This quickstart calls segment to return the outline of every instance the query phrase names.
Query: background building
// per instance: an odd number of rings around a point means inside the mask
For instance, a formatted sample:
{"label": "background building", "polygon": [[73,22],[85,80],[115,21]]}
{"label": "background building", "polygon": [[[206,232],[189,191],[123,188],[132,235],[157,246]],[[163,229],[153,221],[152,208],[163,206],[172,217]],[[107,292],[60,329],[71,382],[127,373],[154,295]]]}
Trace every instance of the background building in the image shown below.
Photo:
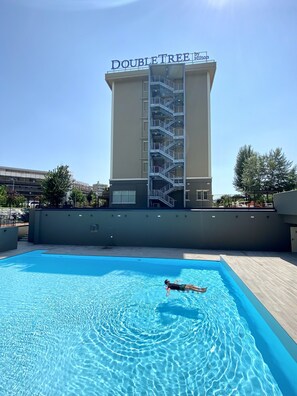
{"label": "background building", "polygon": [[41,184],[44,179],[47,172],[43,171],[36,170],[15,168],[9,167],[0,167],[0,185],[3,185],[7,187],[8,191],[17,193],[24,196],[27,200],[28,204],[38,199],[37,197],[42,194]]}
{"label": "background building", "polygon": [[97,183],[93,184],[92,189],[95,194],[99,197],[100,197],[104,196],[108,188],[108,186],[107,184],[103,184],[98,181]]}
{"label": "background building", "polygon": [[[0,185],[3,185],[7,187],[8,191],[17,193],[24,196],[26,198],[28,205],[34,202],[38,205],[40,197],[42,194],[42,189],[41,184],[45,177],[48,172],[44,171],[27,169],[14,168],[10,167],[0,167]],[[89,184],[72,179],[72,188],[77,188],[83,192],[86,196],[92,189],[92,188]]]}
{"label": "background building", "polygon": [[188,63],[179,62],[153,64],[141,69],[120,70],[107,73],[105,78],[112,91],[112,128],[111,151],[110,206],[115,207],[139,208],[152,207],[181,208],[196,208],[212,206],[211,151],[210,106],[210,94],[217,64],[213,61],[193,61]]}

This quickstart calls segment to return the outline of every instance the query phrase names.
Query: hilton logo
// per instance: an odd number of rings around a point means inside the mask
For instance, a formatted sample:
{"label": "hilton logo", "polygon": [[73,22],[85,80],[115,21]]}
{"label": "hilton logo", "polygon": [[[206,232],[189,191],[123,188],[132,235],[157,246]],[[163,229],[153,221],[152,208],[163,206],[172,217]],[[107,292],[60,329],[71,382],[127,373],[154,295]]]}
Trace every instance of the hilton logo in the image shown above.
{"label": "hilton logo", "polygon": [[169,54],[160,54],[156,56],[150,57],[130,59],[126,59],[121,61],[119,60],[112,60],[112,70],[123,69],[139,68],[146,67],[150,65],[158,64],[175,63],[192,63],[207,61],[209,58],[206,51],[202,52],[187,53]]}

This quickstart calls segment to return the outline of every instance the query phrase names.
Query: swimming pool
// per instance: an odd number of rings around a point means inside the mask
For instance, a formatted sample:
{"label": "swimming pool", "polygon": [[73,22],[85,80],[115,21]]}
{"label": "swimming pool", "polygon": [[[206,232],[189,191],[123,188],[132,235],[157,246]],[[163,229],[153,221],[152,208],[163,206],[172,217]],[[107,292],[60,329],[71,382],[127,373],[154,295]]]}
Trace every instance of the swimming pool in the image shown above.
{"label": "swimming pool", "polygon": [[[172,395],[297,395],[294,380],[297,376],[297,363],[279,341],[270,328],[260,319],[258,314],[221,262],[206,261],[52,255],[39,250],[0,261],[0,367],[4,367],[0,380],[0,395],[7,395]],[[209,287],[206,294],[172,292],[167,298],[163,284],[165,278]]]}

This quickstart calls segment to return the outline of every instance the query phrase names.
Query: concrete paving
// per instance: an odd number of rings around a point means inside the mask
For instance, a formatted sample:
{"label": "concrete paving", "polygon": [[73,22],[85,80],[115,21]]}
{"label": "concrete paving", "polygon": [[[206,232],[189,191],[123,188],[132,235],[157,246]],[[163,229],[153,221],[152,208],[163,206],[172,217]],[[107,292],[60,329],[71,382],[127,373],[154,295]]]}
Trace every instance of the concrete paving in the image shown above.
{"label": "concrete paving", "polygon": [[5,252],[0,252],[0,259],[35,250],[46,250],[48,254],[62,254],[108,256],[137,257],[168,258],[188,259],[217,260],[222,256],[227,263],[253,293],[286,331],[291,338],[297,343],[297,253],[289,253],[254,252],[226,251],[215,251],[187,249],[140,247],[120,247],[116,246],[108,248],[97,246],[36,245],[26,242],[19,242],[17,249]]}

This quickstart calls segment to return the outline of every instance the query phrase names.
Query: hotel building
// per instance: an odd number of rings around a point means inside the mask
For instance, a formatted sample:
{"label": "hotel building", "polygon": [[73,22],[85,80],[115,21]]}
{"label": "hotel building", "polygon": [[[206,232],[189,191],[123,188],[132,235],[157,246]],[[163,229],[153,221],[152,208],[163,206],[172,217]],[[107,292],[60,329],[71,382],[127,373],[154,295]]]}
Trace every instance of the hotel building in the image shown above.
{"label": "hotel building", "polygon": [[113,69],[104,76],[112,92],[111,172],[110,185],[110,208],[149,208],[153,207],[176,208],[198,208],[211,206],[212,201],[211,153],[210,94],[217,64],[201,54],[207,53],[187,53],[172,55],[163,54],[156,57],[122,61],[112,61]]}

